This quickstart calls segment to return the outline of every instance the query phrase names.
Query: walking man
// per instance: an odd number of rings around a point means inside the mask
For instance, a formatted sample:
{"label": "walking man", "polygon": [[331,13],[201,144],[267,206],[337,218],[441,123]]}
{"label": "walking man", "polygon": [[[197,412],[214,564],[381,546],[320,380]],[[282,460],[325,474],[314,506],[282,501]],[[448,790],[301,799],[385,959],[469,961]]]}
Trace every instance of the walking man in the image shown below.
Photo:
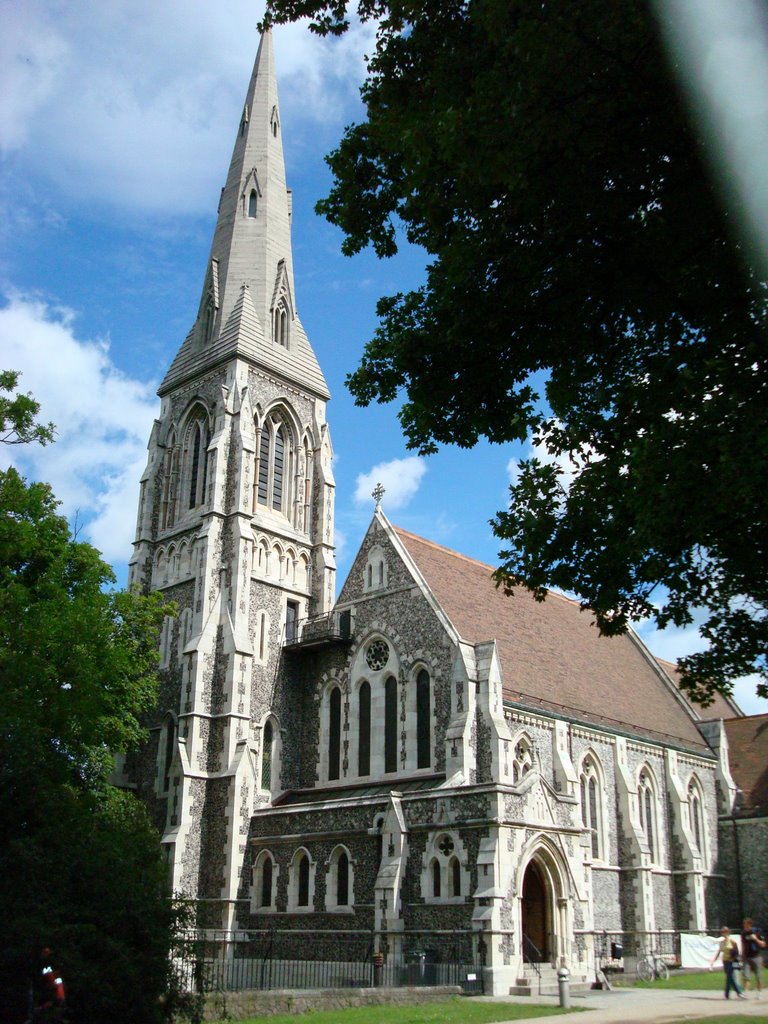
{"label": "walking man", "polygon": [[755,928],[751,918],[745,918],[743,922],[743,929],[741,934],[742,946],[742,957],[744,965],[744,992],[749,991],[750,983],[753,977],[755,978],[756,998],[761,999],[763,986],[762,979],[762,952],[766,947],[766,942],[759,929]]}

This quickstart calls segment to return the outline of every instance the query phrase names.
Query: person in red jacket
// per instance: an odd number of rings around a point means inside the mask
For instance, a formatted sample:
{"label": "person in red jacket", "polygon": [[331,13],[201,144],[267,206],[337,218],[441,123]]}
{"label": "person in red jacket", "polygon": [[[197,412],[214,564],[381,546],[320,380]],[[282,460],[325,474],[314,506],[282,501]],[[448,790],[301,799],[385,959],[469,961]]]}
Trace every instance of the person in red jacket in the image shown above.
{"label": "person in red jacket", "polygon": [[66,998],[64,982],[61,973],[54,964],[51,949],[47,947],[43,947],[40,952],[33,982],[32,993],[32,1002],[33,1006],[30,1020],[36,1024],[63,1021],[66,1008]]}

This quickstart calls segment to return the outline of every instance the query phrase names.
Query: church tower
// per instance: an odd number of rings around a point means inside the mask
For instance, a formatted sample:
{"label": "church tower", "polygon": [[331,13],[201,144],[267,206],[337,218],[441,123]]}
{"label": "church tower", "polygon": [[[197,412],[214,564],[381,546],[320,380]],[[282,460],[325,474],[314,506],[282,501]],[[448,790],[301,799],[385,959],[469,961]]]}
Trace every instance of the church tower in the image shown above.
{"label": "church tower", "polygon": [[271,32],[261,38],[224,187],[196,319],[160,386],[161,410],[150,437],[148,462],[142,481],[130,584],[161,592],[176,605],[176,616],[166,618],[160,639],[162,694],[146,759],[137,782],[156,808],[174,890],[201,899],[210,928],[232,928],[248,825],[253,810],[280,788],[280,746],[291,712],[281,679],[283,645],[306,619],[320,619],[330,611],[334,595],[332,450],[325,415],[329,391],[297,313],[291,249],[291,192],[287,189]]}

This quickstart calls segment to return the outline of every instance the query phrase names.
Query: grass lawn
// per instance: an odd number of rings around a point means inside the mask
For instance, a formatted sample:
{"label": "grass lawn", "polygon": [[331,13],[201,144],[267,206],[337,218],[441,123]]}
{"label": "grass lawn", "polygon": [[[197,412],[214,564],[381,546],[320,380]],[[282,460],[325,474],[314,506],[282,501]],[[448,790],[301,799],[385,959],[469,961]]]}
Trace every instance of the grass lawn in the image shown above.
{"label": "grass lawn", "polygon": [[[675,970],[670,972],[668,981],[656,980],[647,983],[636,979],[633,986],[641,988],[720,991],[724,990],[725,979],[722,967],[718,966],[712,972],[702,971]],[[743,972],[737,972],[737,981],[743,989]]]}
{"label": "grass lawn", "polygon": [[723,1016],[691,1019],[687,1017],[680,1019],[680,1024],[744,1024],[745,1019],[758,1019],[756,1018],[745,1018],[743,1015],[733,1014]]}
{"label": "grass lawn", "polygon": [[311,1012],[304,1014],[253,1018],[240,1024],[490,1024],[496,1022],[564,1014],[570,1012],[559,1008],[526,1003],[476,1002],[471,999],[458,997],[444,1002],[406,1006],[375,1005],[341,1010]]}

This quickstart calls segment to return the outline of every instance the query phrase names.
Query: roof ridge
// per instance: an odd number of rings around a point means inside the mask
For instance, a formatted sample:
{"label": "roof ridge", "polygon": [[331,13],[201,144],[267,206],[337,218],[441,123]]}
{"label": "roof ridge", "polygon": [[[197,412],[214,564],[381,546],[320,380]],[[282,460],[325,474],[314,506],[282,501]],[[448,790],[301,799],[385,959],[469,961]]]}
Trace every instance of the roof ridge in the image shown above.
{"label": "roof ridge", "polygon": [[[496,571],[493,567],[482,561],[471,557],[409,531],[401,527],[393,525],[393,529],[399,534],[420,542],[433,549],[444,552],[458,559],[488,570],[491,575]],[[547,599],[551,596],[562,600],[583,610],[579,601],[553,588],[548,588],[547,593]],[[523,587],[523,583],[518,585]]]}

